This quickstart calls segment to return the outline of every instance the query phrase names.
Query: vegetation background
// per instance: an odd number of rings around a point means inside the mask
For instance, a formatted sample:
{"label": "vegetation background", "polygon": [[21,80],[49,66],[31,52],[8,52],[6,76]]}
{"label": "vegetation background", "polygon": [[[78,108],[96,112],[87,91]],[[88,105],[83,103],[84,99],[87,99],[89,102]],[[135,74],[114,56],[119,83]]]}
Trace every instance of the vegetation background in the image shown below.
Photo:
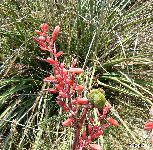
{"label": "vegetation background", "polygon": [[37,149],[48,150],[52,149],[60,150],[69,149],[72,141],[72,135],[69,128],[63,128],[61,124],[65,117],[56,103],[55,95],[49,95],[42,93],[42,89],[48,86],[42,82],[42,79],[51,73],[51,67],[40,59],[46,58],[48,54],[41,52],[32,39],[35,35],[34,30],[39,28],[40,24],[47,22],[50,28],[51,33],[56,25],[60,25],[61,31],[56,42],[58,49],[64,51],[64,57],[61,59],[69,66],[72,56],[78,58],[78,66],[85,69],[85,74],[80,78],[85,85],[92,81],[94,87],[100,87],[105,90],[107,99],[113,105],[113,110],[110,115],[116,118],[119,122],[120,126],[116,128],[108,128],[105,132],[102,140],[96,141],[103,145],[103,150],[141,149],[150,150],[151,148],[149,137],[151,133],[144,131],[143,126],[145,122],[150,119],[149,112],[152,105],[153,91],[153,30],[153,0],[98,0],[96,1],[90,0],[1,0],[0,5],[0,13],[1,17],[0,26],[0,70],[1,74],[0,87],[0,149],[10,150],[19,149]]}

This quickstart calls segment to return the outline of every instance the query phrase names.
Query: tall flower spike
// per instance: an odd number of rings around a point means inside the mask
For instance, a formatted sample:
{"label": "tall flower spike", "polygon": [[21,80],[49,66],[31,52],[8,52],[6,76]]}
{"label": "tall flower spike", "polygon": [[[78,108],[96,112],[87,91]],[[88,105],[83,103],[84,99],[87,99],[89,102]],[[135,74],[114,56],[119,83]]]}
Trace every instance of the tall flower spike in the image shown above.
{"label": "tall flower spike", "polygon": [[[102,150],[101,146],[96,144],[91,144],[92,141],[97,139],[101,135],[102,135],[105,128],[111,125],[113,126],[118,125],[118,122],[112,118],[106,118],[106,115],[110,112],[111,106],[105,103],[99,107],[99,101],[91,103],[92,105],[89,104],[90,99],[88,97],[81,98],[81,92],[83,91],[84,87],[76,82],[76,75],[84,72],[84,70],[80,68],[76,68],[77,59],[73,59],[71,63],[70,68],[67,70],[64,64],[59,61],[58,57],[62,56],[63,52],[61,51],[56,51],[55,41],[60,31],[60,27],[56,26],[54,29],[51,37],[47,35],[48,29],[48,23],[44,23],[40,25],[40,30],[36,30],[35,32],[38,36],[33,39],[39,46],[41,50],[45,51],[49,51],[52,57],[51,58],[43,59],[42,60],[49,63],[51,65],[53,65],[53,76],[51,75],[43,80],[47,82],[51,83],[52,88],[48,87],[48,88],[43,90],[44,92],[51,93],[56,93],[57,97],[56,98],[56,103],[61,107],[64,112],[68,114],[68,119],[63,122],[63,126],[71,126],[74,130],[74,138],[72,146],[72,150],[90,149],[91,150]],[[94,118],[91,111],[95,108],[98,111],[96,114],[99,120],[97,121],[105,120],[107,119],[107,124],[99,125],[95,124]],[[148,123],[143,127],[148,130],[153,129],[153,123]],[[105,92],[99,89],[98,92],[100,91],[104,96],[100,96],[105,99]],[[95,94],[93,94],[93,100],[97,100],[99,97],[99,95],[95,97]],[[85,120],[88,120],[87,124],[85,124]],[[87,129],[83,128],[87,126]],[[86,129],[82,132],[82,129]],[[100,113],[98,112],[102,112],[102,114]]]}

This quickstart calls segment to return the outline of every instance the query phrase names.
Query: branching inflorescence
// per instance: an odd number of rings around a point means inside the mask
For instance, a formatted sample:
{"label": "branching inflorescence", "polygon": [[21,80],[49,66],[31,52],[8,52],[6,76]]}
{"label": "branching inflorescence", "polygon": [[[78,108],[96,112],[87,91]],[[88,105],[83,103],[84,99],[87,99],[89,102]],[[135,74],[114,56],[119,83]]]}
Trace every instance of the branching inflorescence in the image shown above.
{"label": "branching inflorescence", "polygon": [[[45,78],[43,82],[47,82],[51,83],[52,87],[44,90],[50,93],[58,93],[58,96],[56,97],[56,101],[59,106],[62,107],[63,112],[67,114],[68,118],[61,124],[64,126],[69,126],[73,129],[74,133],[73,143],[72,146],[72,150],[81,150],[85,149],[96,150],[102,150],[101,146],[93,143],[99,136],[103,135],[103,131],[109,126],[114,126],[118,125],[118,122],[112,118],[107,118],[106,114],[107,116],[112,106],[108,103],[103,102],[103,105],[99,107],[95,104],[101,104],[99,103],[93,103],[92,97],[96,99],[97,93],[92,92],[92,96],[89,100],[89,97],[82,97],[82,93],[84,89],[84,86],[77,83],[76,81],[77,75],[82,74],[84,70],[76,67],[77,60],[73,59],[70,67],[68,68],[62,63],[59,62],[59,57],[63,55],[63,51],[56,52],[55,40],[58,35],[60,31],[60,27],[56,26],[53,32],[51,37],[47,35],[48,29],[48,24],[45,23],[40,26],[41,31],[37,30],[35,31],[38,37],[34,37],[34,41],[38,44],[41,50],[50,52],[52,57],[47,58],[45,61],[53,66],[53,74]],[[96,120],[95,122],[95,118],[99,118]]]}

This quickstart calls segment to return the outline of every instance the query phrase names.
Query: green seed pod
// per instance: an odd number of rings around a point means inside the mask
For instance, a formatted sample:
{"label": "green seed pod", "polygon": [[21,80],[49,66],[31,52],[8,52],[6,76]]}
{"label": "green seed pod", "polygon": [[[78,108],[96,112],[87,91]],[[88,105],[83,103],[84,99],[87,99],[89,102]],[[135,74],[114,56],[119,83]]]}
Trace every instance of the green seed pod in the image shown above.
{"label": "green seed pod", "polygon": [[94,89],[89,92],[88,97],[90,103],[94,105],[96,106],[94,107],[101,108],[105,105],[106,101],[105,94],[104,90],[99,88],[100,89]]}

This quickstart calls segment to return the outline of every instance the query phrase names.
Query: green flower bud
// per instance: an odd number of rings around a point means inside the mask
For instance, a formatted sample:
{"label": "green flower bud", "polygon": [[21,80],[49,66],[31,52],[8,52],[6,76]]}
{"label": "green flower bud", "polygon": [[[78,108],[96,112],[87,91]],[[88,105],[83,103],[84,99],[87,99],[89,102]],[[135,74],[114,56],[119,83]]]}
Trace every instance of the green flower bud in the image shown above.
{"label": "green flower bud", "polygon": [[104,90],[99,88],[100,89],[94,89],[89,92],[88,96],[89,102],[95,106],[95,107],[100,108],[101,108],[105,105],[106,101],[105,94]]}

